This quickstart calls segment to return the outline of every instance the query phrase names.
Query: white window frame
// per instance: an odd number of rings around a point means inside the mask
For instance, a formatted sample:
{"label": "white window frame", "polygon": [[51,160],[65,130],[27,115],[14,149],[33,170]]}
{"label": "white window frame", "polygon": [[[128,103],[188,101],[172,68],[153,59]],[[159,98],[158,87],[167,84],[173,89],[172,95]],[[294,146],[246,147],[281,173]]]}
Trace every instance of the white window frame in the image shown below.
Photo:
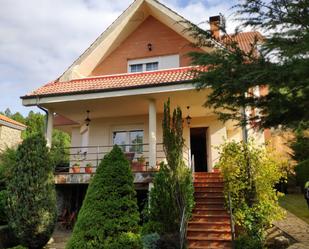
{"label": "white window frame", "polygon": [[127,72],[131,73],[131,65],[143,64],[143,72],[146,72],[146,64],[149,63],[158,63],[158,70],[173,68],[178,68],[180,65],[180,59],[179,54],[173,54],[175,55],[170,55],[155,57],[151,57],[147,58],[139,59],[128,60],[127,67]]}

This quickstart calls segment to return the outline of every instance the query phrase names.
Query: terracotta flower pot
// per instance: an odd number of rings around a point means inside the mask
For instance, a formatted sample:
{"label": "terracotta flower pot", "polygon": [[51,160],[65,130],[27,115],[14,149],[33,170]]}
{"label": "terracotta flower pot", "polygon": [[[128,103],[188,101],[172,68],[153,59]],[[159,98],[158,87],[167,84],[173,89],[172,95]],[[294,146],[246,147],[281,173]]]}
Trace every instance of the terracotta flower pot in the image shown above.
{"label": "terracotta flower pot", "polygon": [[85,168],[85,173],[91,174],[92,172],[92,167],[88,167],[90,166],[86,167]]}
{"label": "terracotta flower pot", "polygon": [[72,169],[73,173],[80,173],[80,167],[78,166],[72,166]]}
{"label": "terracotta flower pot", "polygon": [[132,171],[145,171],[145,165],[143,163],[137,162],[132,162],[131,167],[132,165]]}

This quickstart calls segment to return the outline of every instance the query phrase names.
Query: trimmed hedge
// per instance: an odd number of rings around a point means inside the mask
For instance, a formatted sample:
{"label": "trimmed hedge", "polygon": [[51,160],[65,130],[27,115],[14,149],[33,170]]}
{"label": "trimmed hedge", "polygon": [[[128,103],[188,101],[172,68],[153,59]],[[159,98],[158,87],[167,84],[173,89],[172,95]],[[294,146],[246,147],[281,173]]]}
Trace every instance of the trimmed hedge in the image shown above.
{"label": "trimmed hedge", "polygon": [[133,177],[129,163],[122,151],[118,146],[114,146],[113,150],[103,158],[89,186],[81,209],[70,240],[66,247],[68,249],[85,248],[124,249],[137,249],[141,248],[140,236],[136,235],[139,229],[138,223],[139,221],[139,215],[136,197],[136,193],[134,189]]}

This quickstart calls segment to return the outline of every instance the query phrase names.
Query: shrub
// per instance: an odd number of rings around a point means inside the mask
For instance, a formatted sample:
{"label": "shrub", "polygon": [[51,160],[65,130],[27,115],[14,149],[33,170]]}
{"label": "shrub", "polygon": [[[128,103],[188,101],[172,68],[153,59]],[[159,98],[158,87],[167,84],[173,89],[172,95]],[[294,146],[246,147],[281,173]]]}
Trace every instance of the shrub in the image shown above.
{"label": "shrub", "polygon": [[296,177],[298,184],[301,188],[303,192],[304,189],[304,187],[305,183],[309,180],[309,159],[306,160],[301,162],[295,167]]}
{"label": "shrub", "polygon": [[263,239],[265,230],[270,226],[273,221],[283,217],[283,212],[278,203],[278,195],[274,189],[274,185],[279,182],[281,178],[286,177],[285,164],[275,157],[273,153],[268,148],[261,146],[255,146],[253,140],[246,144],[241,142],[231,142],[223,144],[220,148],[220,156],[219,163],[225,182],[225,192],[226,202],[228,202],[228,192],[230,192],[233,209],[233,215],[236,224],[241,227],[245,234]]}
{"label": "shrub", "polygon": [[8,207],[7,211],[8,217],[8,223],[15,235],[20,241],[21,245],[31,248],[40,248],[47,243],[53,231],[56,220],[56,195],[55,190],[52,163],[51,165],[45,138],[40,133],[24,140],[22,144],[18,148],[16,154],[16,162],[11,168],[11,178],[7,185],[8,197]]}
{"label": "shrub", "polygon": [[[157,232],[161,235],[163,234],[168,237],[172,238],[173,242],[178,247],[185,242],[180,240],[180,228],[183,214],[185,215],[184,219],[188,220],[191,215],[194,204],[194,198],[193,196],[194,190],[191,170],[183,163],[183,150],[184,140],[182,136],[183,131],[182,116],[181,108],[177,107],[173,112],[173,117],[170,113],[170,103],[169,100],[164,105],[164,114],[162,126],[163,130],[163,144],[165,153],[167,160],[167,165],[161,164],[159,172],[154,176],[154,186],[150,193],[149,225],[146,225],[148,229],[152,228],[153,232]],[[162,247],[165,240],[161,237]]]}
{"label": "shrub", "polygon": [[6,190],[2,190],[1,192],[0,190],[0,225],[6,224],[7,222],[7,218],[5,210],[6,210],[7,196]]}
{"label": "shrub", "polygon": [[262,242],[258,237],[245,235],[240,235],[235,241],[235,248],[238,249],[262,249],[264,248]]}
{"label": "shrub", "polygon": [[11,148],[7,148],[1,155],[0,153],[0,187],[5,188],[6,182],[9,182],[11,175],[10,170],[15,163],[16,159],[16,150]]}
{"label": "shrub", "polygon": [[130,232],[126,232],[128,233],[122,233],[119,235],[111,237],[109,237],[104,241],[104,245],[103,248],[106,249],[141,249],[142,247],[142,242],[140,236],[140,235]]}
{"label": "shrub", "polygon": [[143,249],[156,249],[160,248],[158,246],[158,242],[160,238],[160,235],[157,233],[150,233],[152,234],[148,234],[142,237]]}
{"label": "shrub", "polygon": [[[81,209],[70,240],[66,247],[67,249],[84,248],[127,248],[136,249],[141,247],[138,236],[133,234],[138,232],[139,228],[138,224],[139,220],[139,216],[135,189],[134,191],[133,177],[129,163],[122,151],[118,146],[114,146],[111,152],[104,157],[99,166],[89,186]],[[127,247],[121,247],[123,243]]]}

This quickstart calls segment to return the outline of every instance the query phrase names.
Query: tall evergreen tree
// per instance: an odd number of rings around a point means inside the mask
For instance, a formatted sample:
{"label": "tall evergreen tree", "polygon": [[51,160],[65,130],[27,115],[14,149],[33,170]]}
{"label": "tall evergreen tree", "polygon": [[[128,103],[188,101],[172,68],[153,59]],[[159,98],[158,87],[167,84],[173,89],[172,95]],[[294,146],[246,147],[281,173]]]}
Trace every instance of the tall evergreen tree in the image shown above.
{"label": "tall evergreen tree", "polygon": [[45,139],[40,133],[24,140],[22,144],[18,148],[16,154],[16,161],[14,165],[11,165],[10,174],[10,180],[7,184],[8,207],[7,210],[9,225],[22,245],[32,249],[41,248],[47,243],[53,231],[56,220],[56,197],[53,173],[53,167],[49,158],[49,154]]}
{"label": "tall evergreen tree", "polygon": [[[197,72],[197,76],[195,81],[197,88],[211,87],[212,91],[206,101],[206,106],[214,108],[222,120],[235,119],[241,122],[253,122],[259,127],[275,127],[279,125],[285,127],[296,128],[301,121],[308,129],[309,121],[309,56],[309,2],[305,0],[294,1],[278,0],[242,0],[236,7],[240,19],[245,27],[257,28],[268,33],[262,44],[258,44],[258,40],[252,43],[252,49],[248,52],[241,50],[234,37],[226,34],[224,39],[217,40],[225,45],[218,48],[218,43],[208,42],[214,38],[209,30],[205,31],[193,25],[188,30],[194,37],[198,38],[197,46],[216,46],[217,49],[210,53],[203,53],[195,52],[191,54],[195,65],[207,66],[207,72]],[[243,106],[256,108],[260,111],[253,113],[246,121],[240,111]],[[268,94],[259,96],[254,94],[252,89],[257,86],[264,88],[266,84],[268,89]],[[223,24],[220,28],[223,32],[225,28]],[[260,51],[257,57],[256,50]]]}
{"label": "tall evergreen tree", "polygon": [[140,249],[139,237],[135,234],[138,230],[139,215],[135,190],[134,191],[133,177],[129,163],[119,146],[115,146],[112,151],[103,158],[89,186],[75,225],[72,236],[66,248],[71,249],[81,248],[98,249],[102,248],[107,249],[119,248],[128,249]]}

